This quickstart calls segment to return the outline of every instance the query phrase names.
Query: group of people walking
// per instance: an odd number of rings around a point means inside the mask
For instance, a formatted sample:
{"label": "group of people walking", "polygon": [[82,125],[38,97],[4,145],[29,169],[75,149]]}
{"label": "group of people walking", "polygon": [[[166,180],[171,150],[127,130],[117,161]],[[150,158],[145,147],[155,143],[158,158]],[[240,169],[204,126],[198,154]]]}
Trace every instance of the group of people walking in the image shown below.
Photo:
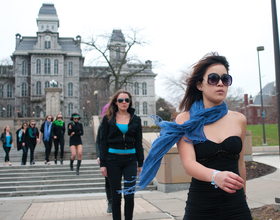
{"label": "group of people walking", "polygon": [[[28,153],[28,150],[30,150],[30,165],[35,165],[34,153],[37,143],[41,143],[43,141],[45,148],[45,157],[44,164],[50,165],[50,155],[53,143],[54,145],[54,164],[57,164],[59,147],[60,145],[60,164],[63,164],[64,152],[64,146],[65,142],[64,138],[65,130],[66,130],[65,125],[62,114],[57,114],[54,121],[52,115],[47,115],[39,130],[36,126],[36,120],[30,120],[29,124],[23,123],[22,127],[16,131],[17,149],[22,150],[22,154],[21,165],[26,165]],[[79,123],[80,118],[78,114],[74,113],[71,118],[71,121],[68,125],[68,134],[70,137],[69,144],[71,151],[70,166],[70,170],[74,171],[73,167],[73,163],[76,156],[76,151],[78,151],[78,159],[76,172],[79,176],[79,169],[81,164],[82,156],[82,142],[81,137],[83,134],[83,127],[81,123]],[[10,161],[9,152],[10,154],[11,147],[14,140],[11,132],[10,131],[10,126],[5,126],[4,131],[1,135],[1,139],[5,153],[5,160],[3,165],[6,166],[6,162],[10,166],[12,165]]]}

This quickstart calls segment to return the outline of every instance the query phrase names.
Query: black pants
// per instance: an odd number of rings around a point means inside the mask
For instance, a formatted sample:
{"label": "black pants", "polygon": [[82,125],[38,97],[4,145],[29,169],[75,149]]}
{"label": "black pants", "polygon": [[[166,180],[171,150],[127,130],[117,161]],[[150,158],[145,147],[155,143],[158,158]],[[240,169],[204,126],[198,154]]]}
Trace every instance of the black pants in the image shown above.
{"label": "black pants", "polygon": [[22,155],[22,164],[24,164],[25,166],[27,158],[27,154],[28,150],[26,146],[22,146],[21,142],[20,145],[21,143]]}
{"label": "black pants", "polygon": [[[121,189],[121,184],[122,176],[124,176],[124,180],[129,181],[124,183],[124,188],[134,186],[137,173],[137,162],[135,154],[121,155],[108,153],[107,158],[107,172],[111,190],[112,198],[112,205],[113,215],[112,213],[113,220],[121,220],[121,199],[122,195],[117,191]],[[133,220],[134,198],[134,194],[129,194],[124,196],[125,203],[124,206],[124,210],[125,220]]]}
{"label": "black pants", "polygon": [[45,159],[48,163],[49,161],[49,156],[51,152],[52,143],[52,139],[50,137],[49,141],[42,141],[44,142],[45,150]]}
{"label": "black pants", "polygon": [[4,150],[6,155],[5,156],[5,162],[11,161],[10,160],[9,155],[11,148],[12,147],[8,147],[4,145],[3,144],[3,148]]}
{"label": "black pants", "polygon": [[27,152],[28,150],[29,148],[30,150],[30,162],[31,164],[34,160],[34,152],[36,145],[37,144],[35,144],[31,143],[27,144],[26,148],[27,146]]}
{"label": "black pants", "polygon": [[60,144],[60,159],[64,160],[63,159],[64,153],[64,138],[62,135],[62,137],[55,139],[54,140],[55,151],[54,154],[55,160],[57,160],[57,158],[59,146]]}

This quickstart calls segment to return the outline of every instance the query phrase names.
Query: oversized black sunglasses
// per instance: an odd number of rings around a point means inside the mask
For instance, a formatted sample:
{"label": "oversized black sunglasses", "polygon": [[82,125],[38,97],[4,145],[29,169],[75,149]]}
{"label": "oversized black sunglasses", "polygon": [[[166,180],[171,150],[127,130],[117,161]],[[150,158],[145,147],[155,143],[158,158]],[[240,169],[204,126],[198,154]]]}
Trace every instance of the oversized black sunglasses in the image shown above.
{"label": "oversized black sunglasses", "polygon": [[216,73],[212,73],[208,75],[208,77],[207,81],[209,85],[217,85],[219,82],[221,78],[223,85],[228,86],[230,86],[232,83],[232,79],[231,75],[227,74],[223,74],[221,77],[217,74]]}
{"label": "oversized black sunglasses", "polygon": [[119,98],[118,100],[117,98],[118,103],[123,103],[124,100],[127,104],[128,103],[130,102],[130,99],[128,98],[123,99],[125,98]]}

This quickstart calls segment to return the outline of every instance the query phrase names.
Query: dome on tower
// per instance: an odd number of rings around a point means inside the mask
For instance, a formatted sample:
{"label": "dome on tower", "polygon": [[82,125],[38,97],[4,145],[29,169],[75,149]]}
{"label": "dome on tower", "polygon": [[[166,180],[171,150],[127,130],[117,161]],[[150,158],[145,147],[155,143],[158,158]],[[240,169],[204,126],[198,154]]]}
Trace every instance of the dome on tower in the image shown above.
{"label": "dome on tower", "polygon": [[43,4],[39,11],[39,15],[42,14],[44,14],[57,15],[56,10],[54,6],[54,4]]}

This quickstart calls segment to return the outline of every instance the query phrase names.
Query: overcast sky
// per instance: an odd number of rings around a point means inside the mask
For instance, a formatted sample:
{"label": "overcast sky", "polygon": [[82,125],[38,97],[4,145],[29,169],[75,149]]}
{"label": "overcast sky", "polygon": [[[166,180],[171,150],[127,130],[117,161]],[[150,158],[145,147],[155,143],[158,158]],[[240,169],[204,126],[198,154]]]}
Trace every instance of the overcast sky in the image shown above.
{"label": "overcast sky", "polygon": [[[99,1],[81,0],[77,1],[71,0],[56,0],[50,1],[28,0],[0,0],[1,11],[0,16],[1,25],[0,48],[0,60],[8,57],[15,51],[15,34],[19,33],[23,36],[36,36],[37,28],[36,20],[42,3],[54,3],[60,23],[59,32],[60,37],[74,37],[81,35],[82,39],[90,33],[101,31],[111,31],[115,29],[126,29],[130,27],[144,29],[141,33],[149,43],[143,48],[137,50],[138,56],[144,61],[148,59],[159,64],[153,71],[158,74],[156,78],[156,94],[167,98],[168,91],[162,84],[162,74],[178,76],[183,70],[187,70],[190,65],[196,62],[208,52],[215,51],[227,57],[230,64],[230,73],[233,78],[233,88],[242,87],[245,93],[254,96],[260,91],[259,82],[258,63],[256,46],[264,46],[265,50],[260,53],[260,61],[263,87],[270,82],[275,81],[272,29],[271,5],[269,0],[175,0],[171,1],[153,0],[143,0],[139,1],[127,0],[107,0]],[[84,51],[85,65],[90,65],[90,56]]]}

